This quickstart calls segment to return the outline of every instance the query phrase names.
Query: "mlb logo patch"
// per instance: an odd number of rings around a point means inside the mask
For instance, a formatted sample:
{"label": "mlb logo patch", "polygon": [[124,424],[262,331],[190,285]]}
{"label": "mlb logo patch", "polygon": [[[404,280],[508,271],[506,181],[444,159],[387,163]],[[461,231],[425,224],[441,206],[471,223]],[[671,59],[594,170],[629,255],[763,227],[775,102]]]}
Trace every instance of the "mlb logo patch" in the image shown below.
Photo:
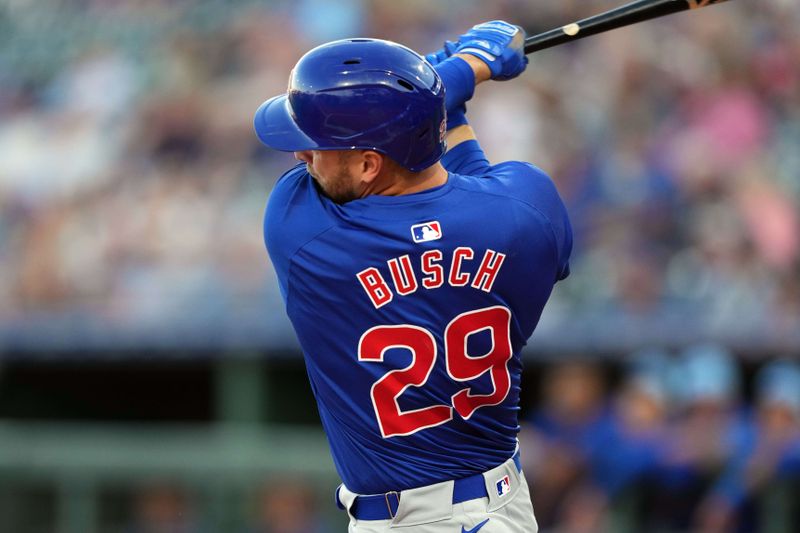
{"label": "mlb logo patch", "polygon": [[498,481],[496,483],[496,488],[498,496],[502,497],[510,493],[511,489],[509,476],[506,475]]}
{"label": "mlb logo patch", "polygon": [[416,243],[426,242],[440,239],[442,236],[441,224],[437,221],[428,222],[412,225],[411,228],[412,240]]}

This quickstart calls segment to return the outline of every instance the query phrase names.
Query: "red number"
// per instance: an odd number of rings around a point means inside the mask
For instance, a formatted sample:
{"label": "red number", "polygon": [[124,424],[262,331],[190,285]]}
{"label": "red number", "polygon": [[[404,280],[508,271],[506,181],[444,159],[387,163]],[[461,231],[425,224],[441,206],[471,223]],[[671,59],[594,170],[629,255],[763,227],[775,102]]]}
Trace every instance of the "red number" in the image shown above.
{"label": "red number", "polygon": [[390,371],[372,385],[371,392],[372,402],[383,437],[408,435],[425,428],[439,425],[452,419],[452,410],[450,406],[441,405],[401,412],[396,399],[410,386],[419,387],[427,381],[434,366],[436,355],[436,344],[432,335],[425,329],[408,325],[399,326],[380,326],[372,328],[363,334],[359,343],[359,361],[383,361],[385,351],[391,348],[406,348],[412,352],[412,362],[407,368]]}
{"label": "red number", "polygon": [[[510,311],[504,307],[491,307],[480,310],[464,313],[452,320],[445,330],[445,348],[448,374],[456,381],[467,381],[475,379],[489,371],[494,388],[493,392],[487,395],[472,395],[469,388],[462,389],[452,397],[453,406],[462,418],[469,419],[479,407],[496,405],[505,400],[510,389],[510,375],[507,364],[513,354],[510,338]],[[467,340],[469,336],[484,330],[489,330],[492,338],[492,347],[488,353],[481,356],[472,356],[467,353]]]}
{"label": "red number", "polygon": [[[435,365],[437,351],[434,336],[423,328],[411,325],[377,326],[364,333],[359,341],[358,356],[360,361],[383,361],[385,351],[391,348],[406,348],[412,353],[412,362],[407,368],[391,370],[372,385],[371,398],[381,432],[384,438],[413,434],[420,430],[445,423],[453,418],[453,406],[462,418],[469,419],[478,408],[502,403],[510,391],[510,376],[507,364],[513,355],[510,339],[510,310],[497,306],[461,314],[452,320],[445,329],[445,354],[447,370],[450,377],[459,382],[473,380],[489,371],[494,389],[489,395],[472,395],[469,386],[452,395],[452,406],[438,405],[407,411],[400,410],[397,400],[408,387],[421,387],[426,383]],[[492,339],[492,347],[487,354],[473,356],[467,353],[467,344],[469,336],[488,329]]]}

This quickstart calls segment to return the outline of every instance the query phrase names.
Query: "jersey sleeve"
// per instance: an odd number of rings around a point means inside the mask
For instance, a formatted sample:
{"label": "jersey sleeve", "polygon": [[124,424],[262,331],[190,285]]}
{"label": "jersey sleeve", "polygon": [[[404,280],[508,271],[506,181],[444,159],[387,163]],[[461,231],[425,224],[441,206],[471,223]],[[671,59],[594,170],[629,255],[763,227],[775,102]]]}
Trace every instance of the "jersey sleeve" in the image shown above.
{"label": "jersey sleeve", "polygon": [[459,144],[447,152],[443,157],[441,161],[446,170],[453,173],[468,175],[483,175],[489,170],[490,166],[488,160],[485,155],[477,140],[469,140]]}
{"label": "jersey sleeve", "polygon": [[572,228],[566,208],[559,194],[555,185],[548,175],[538,168],[529,164],[525,164],[533,171],[534,193],[535,206],[543,212],[550,222],[556,238],[558,263],[558,275],[557,280],[562,280],[569,275],[569,260],[573,245],[573,237]]}
{"label": "jersey sleeve", "polygon": [[501,181],[510,194],[533,207],[548,221],[554,237],[557,266],[557,280],[562,280],[569,275],[569,258],[571,254],[573,242],[572,228],[566,208],[553,181],[543,170],[529,163],[512,161],[498,164],[488,169],[484,177]]}
{"label": "jersey sleeve", "polygon": [[305,165],[301,164],[289,170],[278,180],[268,200],[263,225],[264,241],[279,282],[279,288],[285,301],[288,296],[289,272],[292,258],[300,248],[315,237],[330,228],[334,223],[325,208],[324,199],[314,185],[313,179],[305,170]]}

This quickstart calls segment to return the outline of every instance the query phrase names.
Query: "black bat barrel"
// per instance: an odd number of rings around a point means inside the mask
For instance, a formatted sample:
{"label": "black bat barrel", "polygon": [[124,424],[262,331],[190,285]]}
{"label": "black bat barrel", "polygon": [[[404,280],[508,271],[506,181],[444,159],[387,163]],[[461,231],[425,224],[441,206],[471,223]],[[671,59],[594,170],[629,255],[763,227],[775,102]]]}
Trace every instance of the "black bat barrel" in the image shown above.
{"label": "black bat barrel", "polygon": [[527,54],[600,33],[613,29],[656,18],[681,11],[703,7],[711,4],[720,3],[727,0],[638,0],[594,16],[536,35],[529,37],[525,40],[524,52]]}

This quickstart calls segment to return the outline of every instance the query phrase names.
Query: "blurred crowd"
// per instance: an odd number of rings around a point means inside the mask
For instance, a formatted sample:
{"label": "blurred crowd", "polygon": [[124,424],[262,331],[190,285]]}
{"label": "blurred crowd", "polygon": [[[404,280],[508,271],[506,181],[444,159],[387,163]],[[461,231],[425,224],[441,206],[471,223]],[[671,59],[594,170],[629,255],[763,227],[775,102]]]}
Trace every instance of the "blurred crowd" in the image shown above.
{"label": "blurred crowd", "polygon": [[594,363],[573,362],[550,366],[542,377],[541,402],[530,416],[521,435],[522,455],[539,524],[543,531],[578,533],[647,531],[652,532],[694,531],[708,533],[796,530],[800,514],[800,368],[796,361],[777,359],[764,362],[746,376],[731,353],[716,344],[691,345],[677,356],[650,348],[631,355],[615,378],[608,375],[608,368]]}
{"label": "blurred crowd", "polygon": [[[745,366],[719,344],[696,344],[676,353],[644,348],[609,366],[594,359],[578,359],[542,365],[535,370],[537,395],[526,402],[520,436],[521,455],[541,533],[711,533],[794,532],[800,518],[800,363],[780,357]],[[219,488],[233,504],[229,518],[217,516],[202,499],[203,489],[166,483],[146,485],[126,497],[125,511],[105,521],[102,531],[126,533],[209,533],[222,530],[244,533],[331,533],[339,530],[331,520],[344,517],[310,480],[285,475],[238,492]]]}
{"label": "blurred crowd", "polygon": [[[42,4],[21,0],[1,0],[0,5],[0,325],[67,314],[114,325],[160,323],[201,314],[235,321],[245,313],[268,315],[281,307],[260,232],[263,208],[272,183],[293,160],[259,146],[251,129],[252,113],[262,100],[285,89],[288,72],[303,52],[323,41],[354,35],[388,38],[428,53],[481,20],[504,17],[537,33],[615,6],[612,0],[525,2],[347,0],[330,4],[319,0],[278,1],[64,0]],[[546,316],[678,317],[677,326],[697,324],[716,335],[766,331],[771,342],[795,333],[800,314],[800,151],[800,4],[792,0],[771,0],[758,5],[734,2],[626,28],[533,55],[528,72],[518,81],[480,86],[469,115],[491,160],[529,159],[553,176],[569,207],[577,236],[571,278],[557,290]]]}
{"label": "blurred crowd", "polygon": [[[491,161],[518,159],[534,162],[553,177],[569,208],[576,236],[570,279],[558,285],[539,330],[553,323],[568,324],[555,339],[566,344],[592,330],[597,320],[616,316],[619,324],[644,324],[635,339],[660,338],[671,352],[644,350],[613,362],[623,370],[610,376],[608,364],[574,362],[548,366],[520,439],[534,503],[543,531],[765,531],[800,522],[796,501],[800,474],[800,370],[791,358],[760,360],[746,376],[726,349],[769,345],[776,354],[800,351],[800,15],[798,0],[767,0],[759,3],[731,2],[622,29],[535,54],[525,75],[516,81],[479,86],[468,114]],[[211,317],[211,324],[265,320],[284,312],[260,234],[263,209],[272,185],[293,159],[260,146],[252,131],[252,113],[264,99],[285,90],[289,70],[304,52],[320,42],[358,35],[396,40],[425,54],[480,21],[502,17],[536,34],[618,5],[617,0],[349,0],[241,1],[205,0],[0,0],[0,334],[36,320],[81,320],[118,328]],[[257,494],[247,533],[323,533],[310,486],[280,481]],[[133,498],[126,533],[203,532],[201,513],[178,487],[154,487]],[[681,340],[682,333],[699,330],[724,343],[696,345]]]}
{"label": "blurred crowd", "polygon": [[125,498],[119,516],[107,519],[101,526],[102,531],[110,533],[210,533],[225,531],[237,533],[334,533],[318,510],[317,496],[311,484],[307,480],[287,478],[283,479],[272,479],[243,493],[236,515],[226,518],[209,518],[210,509],[202,504],[202,499],[196,490],[190,489],[181,484],[167,481],[157,482],[140,487]]}

